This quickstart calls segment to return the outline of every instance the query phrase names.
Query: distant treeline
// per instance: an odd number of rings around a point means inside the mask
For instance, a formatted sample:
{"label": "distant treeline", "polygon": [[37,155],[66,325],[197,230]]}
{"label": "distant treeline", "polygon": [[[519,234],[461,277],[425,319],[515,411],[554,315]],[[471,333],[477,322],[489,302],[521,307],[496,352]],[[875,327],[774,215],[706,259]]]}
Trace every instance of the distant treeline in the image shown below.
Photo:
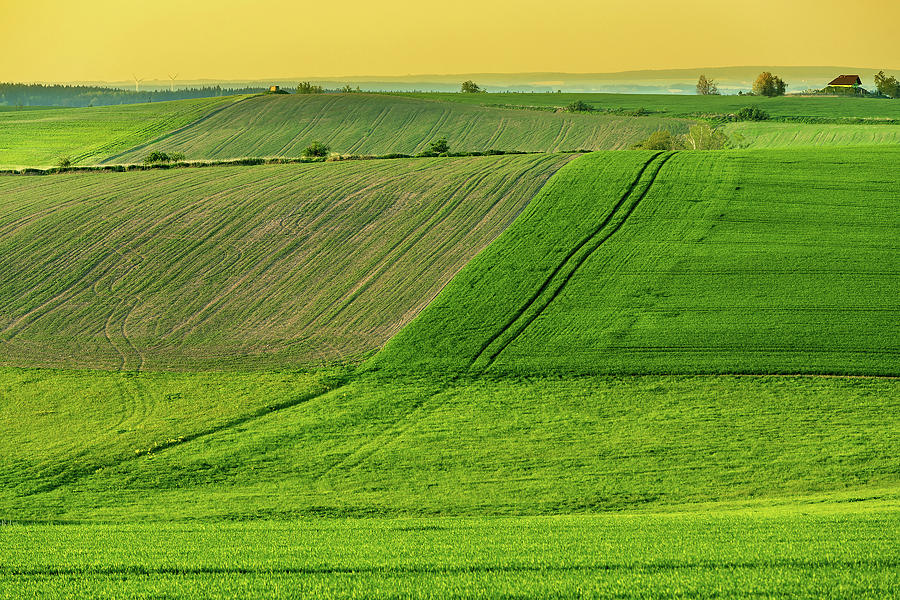
{"label": "distant treeline", "polygon": [[221,86],[177,89],[173,91],[161,90],[134,91],[107,87],[75,85],[57,85],[0,83],[0,106],[53,106],[76,107],[128,104],[254,93],[260,93],[265,88],[222,88]]}

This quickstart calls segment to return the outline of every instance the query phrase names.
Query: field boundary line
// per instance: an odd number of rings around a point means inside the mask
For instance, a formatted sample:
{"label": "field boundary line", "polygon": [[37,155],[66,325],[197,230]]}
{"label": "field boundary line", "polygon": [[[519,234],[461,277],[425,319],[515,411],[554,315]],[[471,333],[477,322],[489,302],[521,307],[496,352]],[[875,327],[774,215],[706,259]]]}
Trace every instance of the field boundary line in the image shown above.
{"label": "field boundary line", "polygon": [[118,159],[125,155],[145,149],[151,145],[162,141],[172,136],[182,132],[209,119],[214,116],[227,109],[254,98],[258,97],[258,95],[254,95],[249,97],[238,100],[215,109],[195,120],[183,126],[166,133],[144,143],[129,148],[121,152],[103,159],[97,164],[109,164],[114,160]]}
{"label": "field boundary line", "polygon": [[479,350],[469,363],[468,368],[471,369],[478,361],[492,344],[514,325],[517,320],[532,306],[566,264],[578,251],[607,226],[624,202],[631,194],[650,165],[661,153],[655,153],[641,167],[632,182],[601,223],[565,256],[561,262],[557,265],[544,282],[526,302],[501,329],[494,334],[481,346]]}
{"label": "field boundary line", "polygon": [[[659,161],[646,186],[629,206],[620,220],[591,248],[579,259],[575,263],[571,271],[566,275],[547,300],[538,310],[521,325],[515,333],[494,352],[489,356],[485,369],[491,366],[499,355],[535,321],[557,297],[586,261],[608,240],[622,227],[651,189],[664,165],[676,154],[670,152]],[[614,215],[618,214],[624,200],[629,199],[635,189],[634,185],[620,202],[614,211],[609,215],[604,224],[597,233],[605,229]],[[638,178],[640,180],[650,164],[649,162],[642,170]],[[523,316],[529,307],[520,312],[519,317]],[[651,163],[657,159],[658,155],[651,159]]]}

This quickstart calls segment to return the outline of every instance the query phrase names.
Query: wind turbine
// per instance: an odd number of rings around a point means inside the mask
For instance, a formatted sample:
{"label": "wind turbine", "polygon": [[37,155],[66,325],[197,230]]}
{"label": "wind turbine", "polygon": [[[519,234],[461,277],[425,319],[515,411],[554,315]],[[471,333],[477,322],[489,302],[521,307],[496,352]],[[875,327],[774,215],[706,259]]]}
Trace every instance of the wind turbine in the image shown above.
{"label": "wind turbine", "polygon": [[170,91],[173,92],[175,91],[174,83],[178,75],[176,74],[174,75],[169,75],[170,81],[171,79],[171,84]]}
{"label": "wind turbine", "polygon": [[139,84],[145,80],[142,77],[141,79],[137,78],[137,76],[133,74],[133,78],[135,82],[135,91],[139,93]]}

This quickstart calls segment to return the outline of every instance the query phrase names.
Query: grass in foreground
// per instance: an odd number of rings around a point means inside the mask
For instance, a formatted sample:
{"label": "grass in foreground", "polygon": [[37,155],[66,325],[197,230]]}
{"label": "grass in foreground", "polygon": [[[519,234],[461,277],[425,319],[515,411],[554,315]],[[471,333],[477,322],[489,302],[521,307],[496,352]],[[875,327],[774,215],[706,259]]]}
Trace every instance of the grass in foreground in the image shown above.
{"label": "grass in foreground", "polygon": [[220,97],[131,105],[78,108],[55,108],[0,111],[0,168],[15,168],[29,166],[54,166],[61,156],[68,156],[74,164],[91,164],[193,122],[221,107],[233,103],[242,97]]}
{"label": "grass in foreground", "polygon": [[29,370],[2,371],[0,462],[0,520],[77,520],[100,521],[290,518],[301,516],[498,515],[590,513],[614,510],[664,510],[722,502],[760,506],[814,503],[830,499],[896,499],[900,490],[896,461],[900,380],[802,377],[713,377],[549,378],[446,380],[426,378],[382,379],[334,373],[140,374]]}
{"label": "grass in foreground", "polygon": [[20,366],[70,366],[131,370],[253,367],[341,362],[370,354],[413,317],[466,262],[499,234],[559,167],[573,158],[568,155],[531,155],[208,168],[119,173],[74,173],[39,177],[11,176],[0,178],[0,295],[0,364]]}
{"label": "grass in foreground", "polygon": [[516,518],[313,520],[279,522],[103,525],[0,525],[0,598],[222,598],[247,597],[288,598],[748,598],[889,598],[900,592],[896,578],[900,554],[896,542],[900,529],[897,510],[863,504],[763,511],[716,511],[705,514],[619,515]]}
{"label": "grass in foreground", "polygon": [[431,304],[372,361],[374,367],[390,370],[486,370],[509,373],[777,373],[900,374],[900,309],[895,292],[900,281],[900,258],[894,245],[900,223],[900,201],[892,168],[900,159],[900,147],[728,152],[636,153],[593,153],[562,168],[510,228],[463,269]]}

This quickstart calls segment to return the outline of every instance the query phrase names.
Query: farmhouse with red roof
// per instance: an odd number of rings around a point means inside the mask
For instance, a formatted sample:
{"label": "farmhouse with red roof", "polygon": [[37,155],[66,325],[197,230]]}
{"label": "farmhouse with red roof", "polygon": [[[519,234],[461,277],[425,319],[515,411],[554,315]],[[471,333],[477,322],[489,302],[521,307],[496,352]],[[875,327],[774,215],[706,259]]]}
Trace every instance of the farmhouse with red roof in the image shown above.
{"label": "farmhouse with red roof", "polygon": [[860,77],[857,75],[840,75],[828,84],[829,87],[852,88],[859,88],[862,83]]}

